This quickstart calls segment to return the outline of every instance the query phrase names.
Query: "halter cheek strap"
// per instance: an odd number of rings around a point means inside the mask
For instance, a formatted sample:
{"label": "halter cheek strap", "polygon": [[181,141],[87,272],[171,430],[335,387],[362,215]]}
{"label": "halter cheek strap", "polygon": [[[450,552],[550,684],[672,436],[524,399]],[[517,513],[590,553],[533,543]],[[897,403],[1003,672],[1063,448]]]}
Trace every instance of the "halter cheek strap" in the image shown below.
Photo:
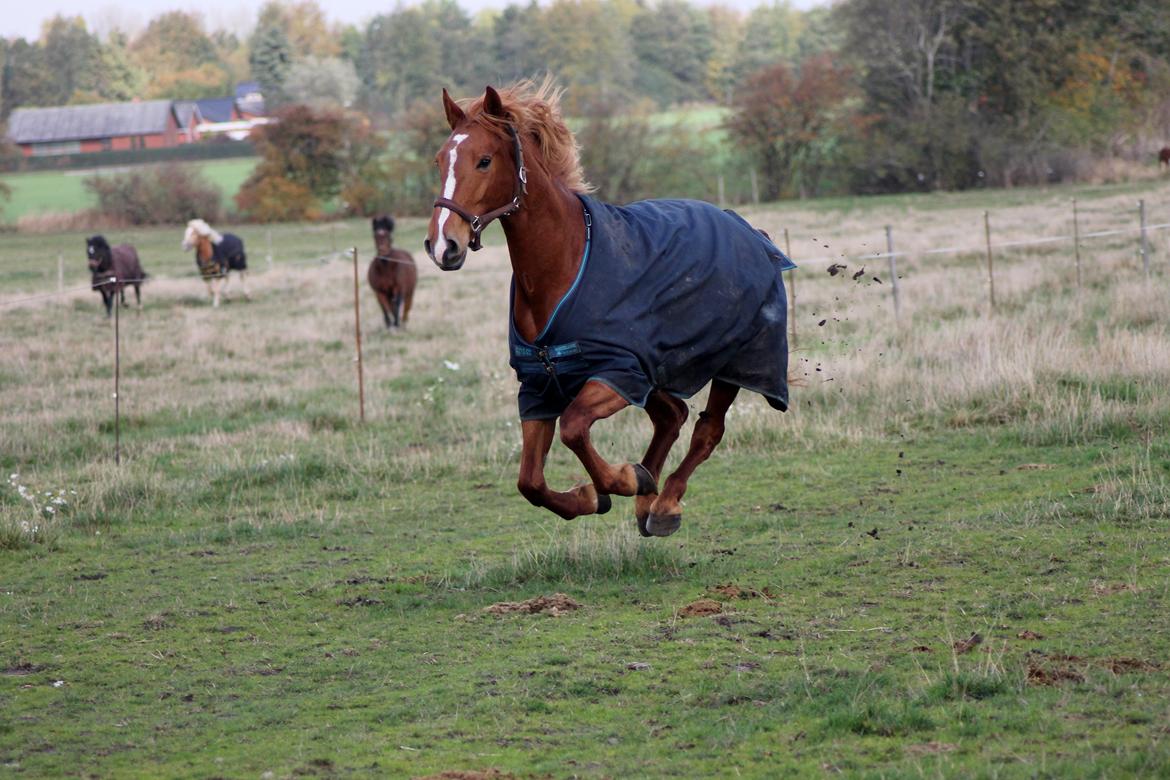
{"label": "halter cheek strap", "polygon": [[484,229],[494,220],[511,215],[520,209],[523,197],[527,194],[527,172],[524,162],[522,147],[518,133],[512,125],[507,125],[507,130],[513,141],[514,153],[516,164],[516,177],[511,201],[500,207],[480,215],[473,215],[453,200],[441,197],[434,201],[433,208],[446,208],[458,215],[469,224],[471,231],[471,239],[467,247],[473,251],[477,251],[482,247],[481,236]]}

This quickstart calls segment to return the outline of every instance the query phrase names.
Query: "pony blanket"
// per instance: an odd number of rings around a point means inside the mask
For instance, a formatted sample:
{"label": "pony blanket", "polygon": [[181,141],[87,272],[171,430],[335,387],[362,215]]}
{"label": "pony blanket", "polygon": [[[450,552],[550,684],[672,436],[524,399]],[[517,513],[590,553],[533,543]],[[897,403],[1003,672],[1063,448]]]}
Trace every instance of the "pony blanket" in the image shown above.
{"label": "pony blanket", "polygon": [[229,233],[224,233],[219,243],[213,243],[213,259],[224,271],[231,270],[246,270],[246,257],[242,240],[236,235]]}
{"label": "pony blanket", "polygon": [[509,334],[510,363],[520,381],[519,406],[521,420],[557,418],[589,379],[605,382],[633,405],[643,406],[654,389],[687,399],[716,378],[763,395],[775,409],[787,410],[787,302],[781,272],[796,267],[774,244],[735,213],[695,200],[651,200],[618,207],[583,196],[588,240],[578,276],[532,344],[518,335],[511,315]]}

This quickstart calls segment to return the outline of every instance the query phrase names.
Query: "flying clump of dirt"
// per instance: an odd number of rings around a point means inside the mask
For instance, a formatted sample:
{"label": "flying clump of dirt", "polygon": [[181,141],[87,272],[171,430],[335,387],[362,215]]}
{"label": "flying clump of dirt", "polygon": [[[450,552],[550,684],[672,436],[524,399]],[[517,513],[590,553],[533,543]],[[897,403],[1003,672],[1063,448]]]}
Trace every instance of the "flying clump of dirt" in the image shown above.
{"label": "flying clump of dirt", "polygon": [[486,607],[484,611],[496,615],[516,613],[529,614],[545,613],[555,616],[582,608],[581,604],[565,594],[557,593],[550,596],[540,596],[521,602],[499,602]]}

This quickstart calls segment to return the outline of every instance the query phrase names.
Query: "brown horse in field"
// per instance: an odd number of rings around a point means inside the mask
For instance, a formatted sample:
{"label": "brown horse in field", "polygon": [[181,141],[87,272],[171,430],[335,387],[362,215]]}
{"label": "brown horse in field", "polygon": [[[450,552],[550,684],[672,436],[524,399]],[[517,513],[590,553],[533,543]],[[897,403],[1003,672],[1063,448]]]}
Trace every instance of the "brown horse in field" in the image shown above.
{"label": "brown horse in field", "polygon": [[1170,146],[1166,146],[1160,150],[1158,156],[1160,168],[1164,166],[1170,169]]}
{"label": "brown horse in field", "polygon": [[411,255],[406,251],[393,247],[394,219],[386,215],[373,218],[372,225],[377,254],[368,266],[367,279],[379,302],[387,329],[405,325],[408,320],[417,281],[417,267]]}
{"label": "brown horse in field", "polygon": [[147,275],[142,268],[135,248],[128,244],[120,244],[112,247],[102,235],[96,235],[87,239],[87,263],[92,275],[91,282],[92,288],[99,291],[102,296],[108,318],[112,313],[112,305],[116,303],[115,296],[119,297],[121,306],[126,307],[125,286],[133,285],[138,308],[142,307],[140,287]]}
{"label": "brown horse in field", "polygon": [[[741,388],[758,392],[777,410],[787,409],[787,306],[781,271],[795,267],[773,244],[736,214],[699,201],[653,200],[617,207],[589,198],[575,140],[560,115],[558,91],[547,80],[541,87],[525,81],[499,92],[489,86],[481,98],[459,105],[444,90],[443,103],[452,133],[435,157],[442,185],[423,246],[441,271],[459,270],[489,222],[500,218],[513,270],[509,332],[510,363],[518,376],[522,447],[518,489],[532,504],[545,507],[566,519],[610,510],[611,495],[634,496],[639,532],[664,537],[679,529],[687,481],[723,438],[726,414]],[[643,407],[653,423],[653,435],[640,463],[609,464],[595,448],[590,435],[593,424],[631,405]],[[583,464],[591,482],[560,493],[547,486],[543,468],[559,422],[561,440]],[[710,384],[710,393],[680,465],[658,489],[661,471],[689,413],[685,400]]]}

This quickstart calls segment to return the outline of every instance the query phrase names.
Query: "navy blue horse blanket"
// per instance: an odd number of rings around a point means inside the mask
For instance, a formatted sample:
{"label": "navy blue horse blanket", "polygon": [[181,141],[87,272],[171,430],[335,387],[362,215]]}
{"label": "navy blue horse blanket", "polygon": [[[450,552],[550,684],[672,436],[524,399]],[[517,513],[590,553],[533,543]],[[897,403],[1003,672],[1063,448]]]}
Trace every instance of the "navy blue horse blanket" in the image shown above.
{"label": "navy blue horse blanket", "polygon": [[583,196],[588,239],[578,276],[532,344],[518,335],[511,315],[509,334],[510,363],[520,381],[519,406],[521,420],[558,418],[588,380],[603,381],[634,406],[644,406],[653,390],[662,390],[681,398],[690,398],[714,378],[762,394],[775,409],[787,410],[787,299],[781,273],[796,267],[776,246],[737,214],[695,200],[651,200],[618,207]]}
{"label": "navy blue horse blanket", "polygon": [[221,241],[217,244],[213,244],[213,259],[224,271],[231,270],[241,271],[246,270],[246,257],[242,240],[236,235],[229,233],[223,233]]}

